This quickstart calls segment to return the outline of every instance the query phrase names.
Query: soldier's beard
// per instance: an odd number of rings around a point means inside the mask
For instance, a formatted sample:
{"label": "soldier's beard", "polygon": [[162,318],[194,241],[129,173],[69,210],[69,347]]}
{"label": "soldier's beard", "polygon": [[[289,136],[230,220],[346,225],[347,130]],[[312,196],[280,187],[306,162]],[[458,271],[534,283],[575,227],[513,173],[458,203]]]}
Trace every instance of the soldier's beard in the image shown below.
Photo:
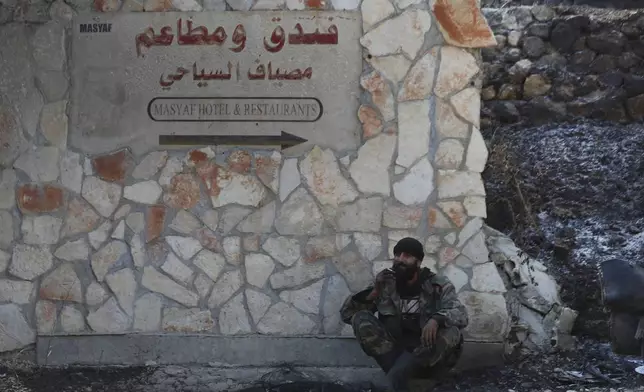
{"label": "soldier's beard", "polygon": [[393,266],[396,278],[396,283],[398,287],[402,287],[407,286],[409,282],[413,279],[418,270],[418,266],[409,266],[402,263],[398,263]]}

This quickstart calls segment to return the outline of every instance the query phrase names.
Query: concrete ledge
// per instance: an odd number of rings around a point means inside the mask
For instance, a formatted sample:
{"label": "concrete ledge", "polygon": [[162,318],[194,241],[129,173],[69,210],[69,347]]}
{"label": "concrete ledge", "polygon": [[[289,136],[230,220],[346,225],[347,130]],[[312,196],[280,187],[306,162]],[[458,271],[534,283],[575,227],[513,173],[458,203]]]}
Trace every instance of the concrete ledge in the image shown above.
{"label": "concrete ledge", "polygon": [[[274,367],[286,364],[296,367],[355,368],[378,368],[373,359],[365,355],[355,339],[344,337],[283,337],[256,335],[246,336],[194,335],[176,334],[129,334],[125,335],[89,335],[39,336],[36,343],[37,364],[41,366],[93,366],[110,365],[127,366],[144,365],[150,361],[160,365],[207,365],[221,367]],[[484,366],[493,366],[503,363],[503,343],[466,342],[458,369],[467,369]]]}

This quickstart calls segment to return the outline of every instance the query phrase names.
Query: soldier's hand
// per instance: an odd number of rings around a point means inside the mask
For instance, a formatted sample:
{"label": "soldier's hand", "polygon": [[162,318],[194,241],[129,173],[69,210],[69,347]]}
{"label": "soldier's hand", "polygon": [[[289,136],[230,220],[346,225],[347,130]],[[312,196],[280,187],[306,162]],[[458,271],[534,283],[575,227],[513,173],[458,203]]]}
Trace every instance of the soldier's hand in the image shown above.
{"label": "soldier's hand", "polygon": [[382,291],[382,290],[387,283],[395,281],[395,274],[392,270],[387,268],[383,270],[376,275],[375,284],[375,286],[378,291]]}
{"label": "soldier's hand", "polygon": [[433,345],[436,340],[437,333],[439,328],[438,322],[434,319],[430,319],[427,323],[422,330],[421,341],[423,345],[428,346]]}

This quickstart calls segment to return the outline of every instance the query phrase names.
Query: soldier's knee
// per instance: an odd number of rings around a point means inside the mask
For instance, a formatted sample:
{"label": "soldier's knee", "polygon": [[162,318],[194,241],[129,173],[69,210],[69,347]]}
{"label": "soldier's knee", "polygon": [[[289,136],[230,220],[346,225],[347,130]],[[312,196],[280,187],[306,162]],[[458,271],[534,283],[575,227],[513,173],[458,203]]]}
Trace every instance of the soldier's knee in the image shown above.
{"label": "soldier's knee", "polygon": [[377,318],[370,312],[366,310],[360,310],[353,315],[352,320],[352,327],[355,333],[359,332],[359,327],[365,323],[372,323],[377,322]]}

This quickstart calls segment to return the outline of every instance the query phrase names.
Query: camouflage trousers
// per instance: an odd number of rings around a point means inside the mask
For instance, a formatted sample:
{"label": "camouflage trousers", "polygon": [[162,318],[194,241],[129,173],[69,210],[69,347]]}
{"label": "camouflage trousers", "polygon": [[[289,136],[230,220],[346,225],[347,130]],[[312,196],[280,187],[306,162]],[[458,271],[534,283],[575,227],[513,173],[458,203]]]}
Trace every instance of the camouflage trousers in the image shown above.
{"label": "camouflage trousers", "polygon": [[[422,377],[427,376],[431,377],[436,371],[445,372],[452,368],[459,359],[462,348],[463,339],[460,331],[457,327],[441,328],[437,333],[436,341],[431,347],[425,348],[420,345],[420,337],[414,337],[418,342],[418,347],[411,352],[412,356],[408,355],[409,351],[394,335],[381,321],[368,311],[359,311],[353,316],[352,325],[354,333],[364,352],[375,359],[387,373],[401,355],[405,354],[406,360],[405,371]],[[383,363],[383,358],[389,358],[387,365]]]}

